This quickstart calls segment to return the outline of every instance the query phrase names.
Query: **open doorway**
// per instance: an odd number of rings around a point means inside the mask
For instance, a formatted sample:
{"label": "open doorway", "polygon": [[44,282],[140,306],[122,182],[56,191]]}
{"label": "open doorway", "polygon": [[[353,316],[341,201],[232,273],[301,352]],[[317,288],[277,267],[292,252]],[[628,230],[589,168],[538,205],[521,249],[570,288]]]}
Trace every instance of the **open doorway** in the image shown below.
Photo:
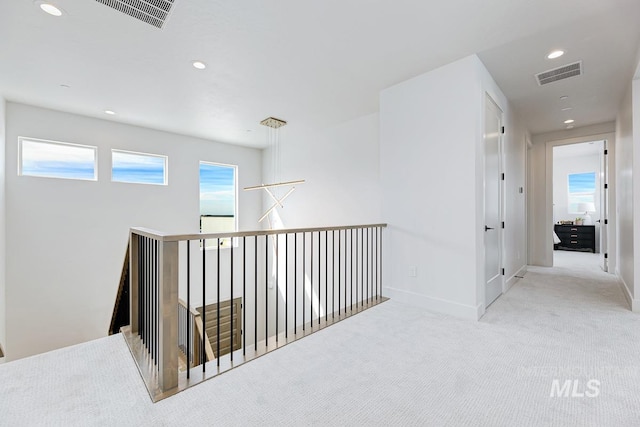
{"label": "open doorway", "polygon": [[606,164],[606,140],[595,141],[553,146],[553,207],[554,239],[553,266],[580,266],[586,269],[597,268],[607,271],[607,225],[605,220],[607,211],[606,179],[607,175]]}

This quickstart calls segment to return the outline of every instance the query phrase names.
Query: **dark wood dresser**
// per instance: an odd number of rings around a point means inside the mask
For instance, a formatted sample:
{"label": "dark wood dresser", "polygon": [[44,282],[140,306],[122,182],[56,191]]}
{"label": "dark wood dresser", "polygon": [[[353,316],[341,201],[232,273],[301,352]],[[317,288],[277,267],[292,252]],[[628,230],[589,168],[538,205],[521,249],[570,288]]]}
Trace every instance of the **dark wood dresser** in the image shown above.
{"label": "dark wood dresser", "polygon": [[596,252],[595,241],[595,225],[563,225],[557,224],[553,227],[561,242],[553,247],[556,249],[565,250],[580,250],[584,251],[589,250],[594,253]]}

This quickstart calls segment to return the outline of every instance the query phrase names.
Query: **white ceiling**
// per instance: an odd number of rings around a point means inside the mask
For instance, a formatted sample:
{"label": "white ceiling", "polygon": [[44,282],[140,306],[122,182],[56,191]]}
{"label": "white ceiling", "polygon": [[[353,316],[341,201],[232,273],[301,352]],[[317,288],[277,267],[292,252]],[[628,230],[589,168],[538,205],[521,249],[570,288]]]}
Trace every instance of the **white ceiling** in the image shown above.
{"label": "white ceiling", "polygon": [[553,153],[554,159],[565,158],[574,158],[584,156],[592,156],[599,155],[602,149],[602,141],[594,141],[592,142],[579,143],[557,146],[553,147]]}
{"label": "white ceiling", "polygon": [[[636,0],[449,0],[440,2],[408,0],[323,0],[315,3],[296,0],[175,0],[174,10],[162,31],[91,0],[50,0],[66,12],[60,19],[42,13],[31,0],[2,0],[0,6],[0,92],[5,99],[237,144],[265,146],[265,135],[258,122],[269,115],[283,118],[293,125],[322,127],[377,111],[380,90],[473,53],[478,54],[534,133],[564,128],[556,99],[563,94],[569,95],[577,126],[612,120],[623,91],[631,78],[640,36],[640,2]],[[532,74],[582,58],[586,75],[538,88]],[[547,52],[556,47],[565,48],[568,54],[554,62],[544,59]],[[190,65],[195,58],[208,63],[208,69],[199,72]],[[104,109],[116,110],[117,116],[104,116]]]}

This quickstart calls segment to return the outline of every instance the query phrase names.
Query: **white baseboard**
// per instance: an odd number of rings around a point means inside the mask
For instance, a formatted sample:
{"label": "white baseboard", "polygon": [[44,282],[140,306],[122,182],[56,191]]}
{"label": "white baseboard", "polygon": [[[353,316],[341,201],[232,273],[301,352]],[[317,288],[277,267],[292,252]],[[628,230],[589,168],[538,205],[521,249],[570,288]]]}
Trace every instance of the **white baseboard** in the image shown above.
{"label": "white baseboard", "polygon": [[640,300],[634,299],[626,283],[618,271],[616,271],[620,286],[623,293],[631,311],[636,312],[640,312]]}
{"label": "white baseboard", "polygon": [[511,289],[520,279],[522,277],[526,274],[527,270],[527,265],[523,265],[520,269],[505,282],[505,287],[503,291],[503,293],[505,293]]}
{"label": "white baseboard", "polygon": [[385,286],[383,290],[383,295],[395,300],[418,307],[467,319],[478,320],[482,313],[484,315],[484,307],[482,304],[476,307],[438,298]]}

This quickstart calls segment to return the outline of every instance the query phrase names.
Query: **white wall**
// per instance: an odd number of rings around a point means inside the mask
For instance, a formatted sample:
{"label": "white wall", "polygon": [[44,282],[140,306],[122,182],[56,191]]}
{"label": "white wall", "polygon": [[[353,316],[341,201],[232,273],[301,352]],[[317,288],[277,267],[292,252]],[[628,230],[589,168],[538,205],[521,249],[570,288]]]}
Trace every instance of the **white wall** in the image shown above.
{"label": "white wall", "polygon": [[[382,91],[380,102],[380,149],[383,219],[390,224],[386,237],[385,286],[390,296],[432,309],[474,319],[484,312],[483,189],[483,133],[485,92],[489,93],[503,111],[505,127],[514,133],[505,136],[505,171],[513,173],[513,181],[508,187],[507,204],[515,228],[519,222],[522,242],[511,240],[515,229],[508,231],[510,245],[524,249],[524,234],[522,213],[517,220],[518,206],[523,206],[524,199],[513,201],[513,189],[524,185],[523,148],[518,148],[518,144],[524,145],[524,134],[519,136],[515,118],[505,98],[477,56],[473,55]],[[513,266],[512,254],[507,249],[505,266]],[[409,272],[415,266],[417,277],[410,277]]]}
{"label": "white wall", "polygon": [[[240,147],[14,103],[7,103],[6,183],[7,215],[7,352],[11,360],[107,335],[130,227],[141,226],[169,232],[189,232],[198,230],[199,216],[199,185],[198,164],[200,160],[238,165],[239,188],[261,181],[262,157],[260,150]],[[19,136],[39,138],[98,146],[98,182],[17,176],[17,149]],[[114,183],[110,182],[110,152],[114,148],[169,155],[169,186]],[[257,228],[250,214],[261,212],[260,195],[239,191],[239,227],[244,230]]]}
{"label": "white wall", "polygon": [[616,273],[623,282],[625,295],[631,305],[634,298],[634,273],[634,189],[634,148],[633,125],[632,118],[633,100],[632,86],[630,83],[620,107],[616,122],[616,166],[617,186],[615,190],[617,197],[617,203],[616,210],[618,219],[617,240],[619,258]]}
{"label": "white wall", "polygon": [[[289,228],[379,223],[381,219],[380,196],[379,152],[379,115],[375,113],[333,126],[325,128],[310,128],[291,122],[280,129],[280,145],[279,176],[274,176],[272,165],[273,161],[271,150],[265,150],[263,183],[305,179],[306,183],[296,187],[295,192],[284,202],[284,207],[277,210],[281,223],[274,224],[274,228]],[[265,206],[270,206],[272,200],[265,198]],[[283,195],[286,189],[278,189],[278,194]]]}
{"label": "white wall", "polygon": [[[6,208],[5,203],[5,147],[6,143],[5,136],[6,127],[5,124],[5,114],[6,104],[4,98],[0,97],[0,345],[6,352],[6,263],[5,259],[6,255],[6,216],[5,212]],[[1,364],[7,358],[0,358]]]}
{"label": "white wall", "polygon": [[[569,130],[533,135],[528,157],[529,179],[528,221],[529,227],[529,242],[528,253],[530,265],[549,266],[553,265],[553,171],[553,146],[602,140],[609,140],[609,163],[611,168],[615,163],[615,122],[608,122],[595,125],[576,128]],[[613,231],[616,227],[616,216],[614,208],[616,204],[615,192],[609,192],[609,199],[611,208],[609,212],[609,229]],[[616,245],[614,233],[609,233],[609,264],[614,270],[617,257],[615,249]],[[616,176],[612,172],[609,176],[610,189],[616,187]]]}

